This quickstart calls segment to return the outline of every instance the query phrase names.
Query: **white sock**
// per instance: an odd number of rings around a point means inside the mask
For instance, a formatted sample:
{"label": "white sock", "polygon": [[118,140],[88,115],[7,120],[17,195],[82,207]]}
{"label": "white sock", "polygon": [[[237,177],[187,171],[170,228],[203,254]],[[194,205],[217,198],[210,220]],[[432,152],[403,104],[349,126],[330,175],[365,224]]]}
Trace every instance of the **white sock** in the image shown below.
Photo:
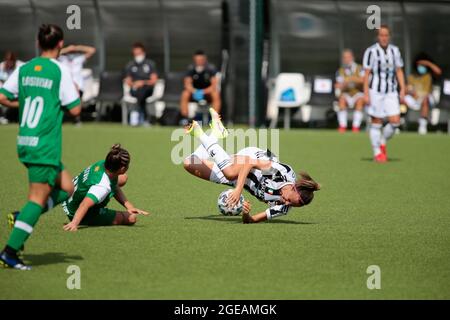
{"label": "white sock", "polygon": [[344,110],[340,110],[337,112],[338,122],[339,126],[342,127],[347,127],[347,111],[345,108]]}
{"label": "white sock", "polygon": [[206,160],[209,158],[209,154],[208,153],[202,144],[200,144],[193,153],[186,158],[186,160],[190,160],[190,163],[193,164],[199,164],[203,161],[201,160]]}
{"label": "white sock", "polygon": [[230,157],[222,147],[218,143],[217,138],[213,135],[208,136],[205,132],[199,138],[202,144],[207,151],[209,155],[214,161],[216,163],[220,170],[222,170],[230,165],[231,165]]}
{"label": "white sock", "polygon": [[373,152],[375,156],[381,153],[380,147],[382,134],[381,133],[381,129],[382,125],[380,124],[373,124],[372,122],[369,132],[370,138],[373,150]]}
{"label": "white sock", "polygon": [[361,124],[363,117],[363,112],[358,110],[355,110],[353,116],[353,122],[352,126],[356,128],[358,128],[362,125]]}
{"label": "white sock", "polygon": [[428,123],[428,120],[426,118],[422,118],[422,116],[419,120],[419,126],[422,127],[426,128]]}
{"label": "white sock", "polygon": [[385,125],[383,129],[383,138],[382,144],[386,144],[387,140],[391,139],[395,133],[396,129],[398,128],[398,124],[393,124],[389,123]]}

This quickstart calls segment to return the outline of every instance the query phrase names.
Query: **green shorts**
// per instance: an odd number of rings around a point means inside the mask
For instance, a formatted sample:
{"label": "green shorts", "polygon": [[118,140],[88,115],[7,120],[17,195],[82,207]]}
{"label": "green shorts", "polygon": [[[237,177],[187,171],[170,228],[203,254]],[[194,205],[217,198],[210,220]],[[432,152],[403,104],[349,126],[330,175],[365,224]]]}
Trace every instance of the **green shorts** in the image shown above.
{"label": "green shorts", "polygon": [[30,183],[44,183],[48,184],[52,187],[54,187],[59,174],[64,170],[64,166],[61,162],[58,166],[40,164],[24,163],[28,170],[28,179]]}
{"label": "green shorts", "polygon": [[[112,225],[114,220],[116,216],[116,211],[111,209],[99,207],[91,207],[88,211],[84,218],[81,221],[80,225],[97,226],[107,226]],[[73,219],[73,215],[67,215],[70,221]]]}

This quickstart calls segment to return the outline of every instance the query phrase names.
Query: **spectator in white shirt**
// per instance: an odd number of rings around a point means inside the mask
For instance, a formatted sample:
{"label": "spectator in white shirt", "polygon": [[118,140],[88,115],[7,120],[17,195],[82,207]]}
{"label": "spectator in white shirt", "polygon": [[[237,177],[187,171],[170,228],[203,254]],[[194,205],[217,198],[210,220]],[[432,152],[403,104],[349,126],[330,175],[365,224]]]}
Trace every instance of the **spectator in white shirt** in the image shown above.
{"label": "spectator in white shirt", "polygon": [[[12,51],[6,51],[4,56],[4,60],[0,64],[0,87],[3,85],[16,68],[20,67],[23,63],[22,61],[18,60],[16,54]],[[5,117],[4,113],[3,106],[0,106],[0,124],[7,124],[9,120]]]}

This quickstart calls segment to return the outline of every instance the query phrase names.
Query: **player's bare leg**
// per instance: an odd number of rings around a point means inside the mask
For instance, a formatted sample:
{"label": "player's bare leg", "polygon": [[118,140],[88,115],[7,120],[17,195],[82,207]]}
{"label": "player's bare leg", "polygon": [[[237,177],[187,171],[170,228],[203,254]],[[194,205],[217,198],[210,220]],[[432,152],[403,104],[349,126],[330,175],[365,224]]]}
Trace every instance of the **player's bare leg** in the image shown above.
{"label": "player's bare leg", "polygon": [[383,133],[382,134],[380,147],[381,151],[384,155],[386,162],[387,160],[387,147],[386,145],[388,140],[390,140],[394,135],[397,129],[400,125],[400,115],[396,115],[388,117],[388,124],[385,125],[383,129]]}
{"label": "player's bare leg", "polygon": [[338,130],[340,133],[344,133],[346,131],[347,127],[347,102],[344,95],[343,94],[339,97],[338,106],[339,104],[338,119]]}
{"label": "player's bare leg", "polygon": [[427,96],[423,101],[421,105],[421,111],[420,109],[421,116],[419,120],[419,124],[418,133],[423,135],[426,134],[427,134],[427,130],[429,111],[429,102]]}
{"label": "player's bare leg", "polygon": [[361,96],[355,103],[355,109],[353,114],[353,118],[352,131],[356,133],[359,132],[360,132],[360,128],[363,117],[364,98],[362,97]]}
{"label": "player's bare leg", "polygon": [[385,155],[382,150],[381,143],[382,145],[382,131],[381,133],[382,123],[383,119],[374,117],[371,117],[371,126],[369,132],[371,142],[373,150],[374,156],[374,161],[380,163],[386,162],[387,160]]}

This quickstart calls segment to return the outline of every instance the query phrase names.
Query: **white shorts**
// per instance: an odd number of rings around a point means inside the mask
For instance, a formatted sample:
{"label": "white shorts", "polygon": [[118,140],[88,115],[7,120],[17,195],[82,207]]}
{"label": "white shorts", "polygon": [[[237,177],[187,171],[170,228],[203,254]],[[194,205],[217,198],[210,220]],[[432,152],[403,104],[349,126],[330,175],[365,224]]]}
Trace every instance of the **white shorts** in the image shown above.
{"label": "white shorts", "polygon": [[[235,155],[243,156],[247,156],[253,159],[274,161],[275,162],[279,162],[277,157],[272,154],[268,154],[268,151],[255,147],[247,147],[237,152]],[[237,181],[229,181],[224,175],[217,165],[218,164],[214,163],[211,173],[210,177],[210,181],[221,184],[234,185]]]}
{"label": "white shorts", "polygon": [[398,115],[400,114],[400,109],[399,98],[397,92],[387,93],[379,93],[373,90],[369,91],[370,100],[370,104],[368,108],[368,114],[373,117],[378,118],[383,118]]}
{"label": "white shorts", "polygon": [[361,99],[359,98],[364,98],[364,94],[362,92],[358,92],[352,96],[347,93],[343,93],[343,96],[346,102],[348,107],[350,108],[354,108],[357,100]]}
{"label": "white shorts", "polygon": [[265,150],[255,147],[247,147],[237,152],[239,153],[235,154],[238,155],[243,156],[247,156],[252,159],[267,160],[278,162],[278,160],[276,156],[272,154],[273,155],[269,155],[267,150]]}

